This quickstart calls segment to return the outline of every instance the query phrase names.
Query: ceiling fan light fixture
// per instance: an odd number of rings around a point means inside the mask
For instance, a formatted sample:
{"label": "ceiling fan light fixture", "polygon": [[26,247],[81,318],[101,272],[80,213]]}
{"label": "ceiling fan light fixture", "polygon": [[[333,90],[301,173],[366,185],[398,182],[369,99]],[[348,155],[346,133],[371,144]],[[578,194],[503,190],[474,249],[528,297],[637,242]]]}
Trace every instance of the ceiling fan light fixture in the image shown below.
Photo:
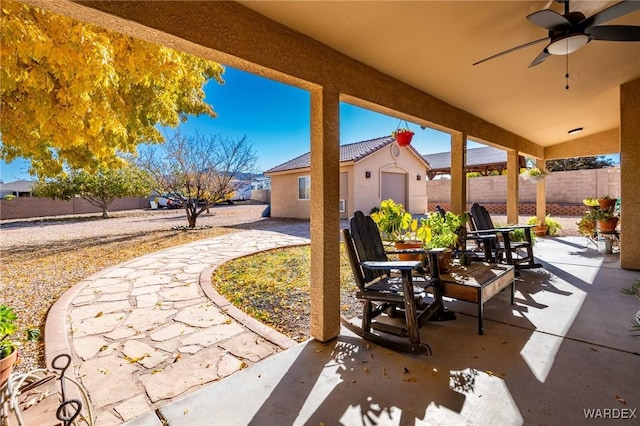
{"label": "ceiling fan light fixture", "polygon": [[574,135],[579,133],[583,131],[583,127],[579,127],[568,131],[569,136],[570,135]]}
{"label": "ceiling fan light fixture", "polygon": [[567,36],[557,39],[553,41],[548,45],[546,49],[550,54],[557,55],[566,55],[574,52],[588,43],[590,40],[589,36],[585,34],[571,34]]}

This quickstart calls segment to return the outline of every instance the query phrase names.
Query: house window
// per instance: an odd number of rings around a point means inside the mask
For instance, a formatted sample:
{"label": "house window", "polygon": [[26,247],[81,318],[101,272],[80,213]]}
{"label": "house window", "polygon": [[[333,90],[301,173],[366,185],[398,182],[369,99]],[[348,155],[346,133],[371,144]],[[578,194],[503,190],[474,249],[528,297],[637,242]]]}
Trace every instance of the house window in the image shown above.
{"label": "house window", "polygon": [[339,212],[344,213],[346,209],[346,204],[344,199],[340,199],[339,202]]}
{"label": "house window", "polygon": [[301,200],[309,200],[310,198],[310,176],[301,176],[299,177],[298,178],[298,199]]}

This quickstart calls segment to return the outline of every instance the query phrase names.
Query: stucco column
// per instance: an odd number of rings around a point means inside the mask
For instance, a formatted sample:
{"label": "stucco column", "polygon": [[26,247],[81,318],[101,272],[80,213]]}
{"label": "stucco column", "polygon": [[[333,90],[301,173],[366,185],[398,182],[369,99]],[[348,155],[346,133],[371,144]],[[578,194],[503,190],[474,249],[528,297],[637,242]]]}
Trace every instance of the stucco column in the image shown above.
{"label": "stucco column", "polygon": [[640,163],[640,78],[624,84],[620,88],[620,110],[621,120],[620,129],[621,175],[620,179],[621,191],[621,218],[620,222],[621,244],[620,259],[622,268],[640,270],[640,179],[639,175]]}
{"label": "stucco column", "polygon": [[[546,179],[543,179],[542,182],[536,184],[536,216],[539,221],[543,221],[546,217]],[[542,159],[537,160],[536,165],[540,170],[546,170],[546,160]]]}
{"label": "stucco column", "polygon": [[310,322],[311,336],[320,341],[327,341],[339,335],[340,327],[340,281],[339,200],[339,94],[319,88],[311,91],[311,203],[310,222],[311,244],[311,281],[310,285],[311,317]]}
{"label": "stucco column", "polygon": [[507,224],[517,224],[519,219],[519,213],[518,215],[519,205],[518,197],[519,189],[519,170],[518,151],[514,150],[509,150],[507,153]]}
{"label": "stucco column", "polygon": [[451,193],[451,211],[456,214],[460,214],[466,211],[466,203],[467,183],[465,170],[466,160],[466,134],[461,132],[456,132],[451,135],[451,185],[450,189]]}

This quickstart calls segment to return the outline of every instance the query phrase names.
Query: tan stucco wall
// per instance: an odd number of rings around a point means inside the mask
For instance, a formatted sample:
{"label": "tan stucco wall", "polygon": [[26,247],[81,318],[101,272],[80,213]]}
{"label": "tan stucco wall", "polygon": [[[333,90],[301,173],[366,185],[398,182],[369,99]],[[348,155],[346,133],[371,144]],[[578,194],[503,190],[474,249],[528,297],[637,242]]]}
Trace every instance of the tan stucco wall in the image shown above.
{"label": "tan stucco wall", "polygon": [[310,170],[306,169],[307,170],[284,174],[271,175],[271,217],[310,219],[310,200],[298,200],[298,178],[301,176],[310,176]]}
{"label": "tan stucco wall", "polygon": [[621,266],[624,268],[640,270],[640,78],[621,86],[620,100],[621,108],[621,219],[620,223],[621,233]]}

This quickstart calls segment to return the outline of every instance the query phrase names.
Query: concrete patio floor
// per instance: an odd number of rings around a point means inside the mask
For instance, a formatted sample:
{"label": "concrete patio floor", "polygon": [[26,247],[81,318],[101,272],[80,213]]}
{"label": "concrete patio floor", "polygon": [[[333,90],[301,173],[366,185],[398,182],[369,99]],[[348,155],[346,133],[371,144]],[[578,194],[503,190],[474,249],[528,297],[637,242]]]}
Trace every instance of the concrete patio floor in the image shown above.
{"label": "concrete patio floor", "polygon": [[334,424],[357,425],[382,424],[476,424],[480,425],[609,423],[613,418],[627,419],[636,424],[640,416],[640,336],[632,335],[630,321],[640,308],[638,299],[621,293],[620,289],[640,279],[640,273],[619,269],[617,255],[599,253],[593,246],[586,248],[584,238],[567,237],[540,239],[534,251],[546,268],[522,272],[517,279],[516,305],[509,305],[508,291],[498,295],[485,304],[485,335],[478,336],[475,305],[447,300],[447,308],[459,313],[456,321],[426,324],[421,331],[422,338],[433,350],[433,356],[418,356],[396,353],[359,339],[344,329],[339,337],[326,343],[310,340],[264,359],[245,369],[130,421],[128,425],[162,425],[161,419],[168,425],[243,425]]}

